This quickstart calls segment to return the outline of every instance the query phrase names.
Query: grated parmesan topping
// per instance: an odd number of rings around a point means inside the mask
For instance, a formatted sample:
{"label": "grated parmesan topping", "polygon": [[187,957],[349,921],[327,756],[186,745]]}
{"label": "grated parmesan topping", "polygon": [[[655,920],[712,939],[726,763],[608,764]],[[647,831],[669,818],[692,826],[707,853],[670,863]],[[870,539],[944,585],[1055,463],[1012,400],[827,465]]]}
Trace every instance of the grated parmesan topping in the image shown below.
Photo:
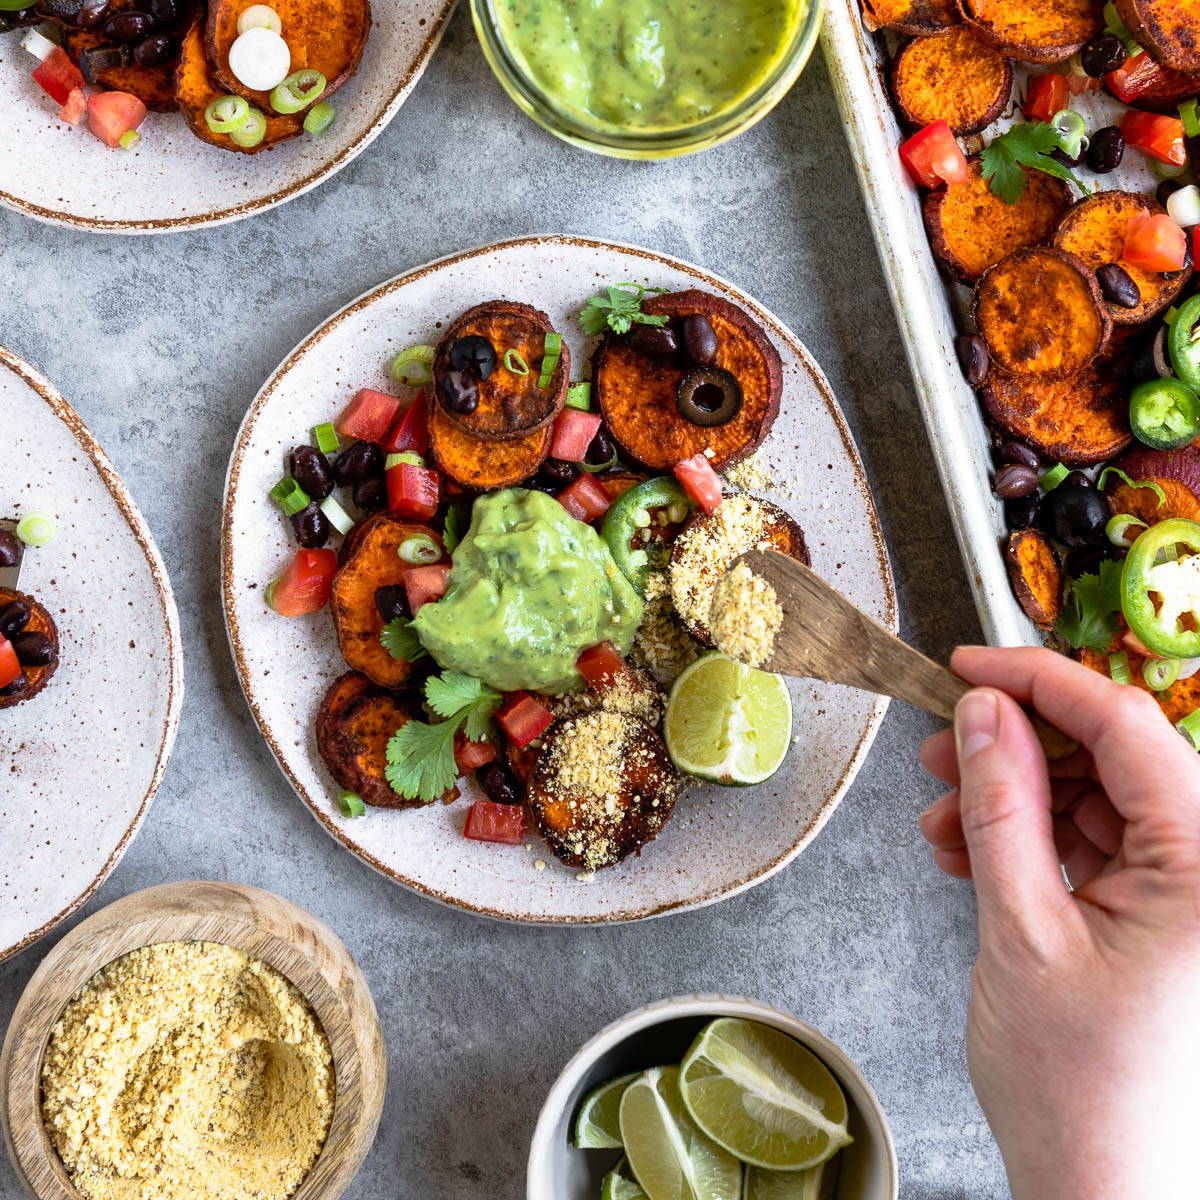
{"label": "grated parmesan topping", "polygon": [[669,683],[698,656],[699,650],[679,620],[672,603],[666,571],[650,573],[645,584],[643,622],[634,640],[630,654],[630,661],[647,671],[660,685]]}
{"label": "grated parmesan topping", "polygon": [[714,592],[710,621],[710,629],[718,649],[732,658],[757,668],[766,663],[773,655],[775,638],[783,622],[783,610],[773,586],[743,563],[738,564],[721,578]]}
{"label": "grated parmesan topping", "polygon": [[644,671],[632,666],[625,676],[611,681],[601,694],[589,689],[563,694],[552,699],[549,707],[557,718],[575,716],[597,709],[602,709],[638,717],[652,726],[658,725],[663,715],[664,697],[654,680]]}

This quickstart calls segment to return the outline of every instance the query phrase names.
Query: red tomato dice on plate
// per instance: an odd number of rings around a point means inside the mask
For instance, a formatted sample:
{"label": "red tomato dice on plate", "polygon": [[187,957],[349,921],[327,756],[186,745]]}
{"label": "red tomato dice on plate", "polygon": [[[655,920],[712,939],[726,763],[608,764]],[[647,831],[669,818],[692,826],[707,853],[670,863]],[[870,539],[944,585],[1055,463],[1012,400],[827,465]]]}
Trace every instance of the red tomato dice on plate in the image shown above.
{"label": "red tomato dice on plate", "polygon": [[119,148],[121,139],[126,133],[137,129],[147,117],[147,106],[138,98],[123,92],[109,91],[93,94],[87,98],[87,119],[89,131],[111,148]]}
{"label": "red tomato dice on plate", "polygon": [[439,503],[439,479],[437,471],[407,463],[399,463],[387,471],[386,476],[389,512],[397,515],[424,520],[435,516]]}
{"label": "red tomato dice on plate", "polygon": [[1053,117],[1069,106],[1070,90],[1066,76],[1054,73],[1047,73],[1033,76],[1029,82],[1027,96],[1023,111],[1026,117],[1033,121],[1049,122]]}
{"label": "red tomato dice on plate", "polygon": [[82,89],[77,87],[72,89],[67,100],[60,110],[59,118],[65,123],[72,125],[79,125],[85,117],[87,110],[87,98]]}
{"label": "red tomato dice on plate", "polygon": [[1179,167],[1185,166],[1187,159],[1184,124],[1181,118],[1130,110],[1121,120],[1120,129],[1128,144],[1164,163]]}
{"label": "red tomato dice on plate", "polygon": [[496,719],[509,741],[517,748],[527,745],[540,735],[553,721],[553,713],[528,691],[511,694],[496,715]]}
{"label": "red tomato dice on plate", "polygon": [[346,437],[371,442],[381,442],[401,412],[402,402],[396,397],[365,388],[357,392],[351,402],[335,422],[336,433]]}
{"label": "red tomato dice on plate", "polygon": [[944,183],[965,183],[969,177],[969,165],[947,122],[943,118],[925,127],[902,144],[899,151],[903,163],[917,182],[929,188],[937,187]]}
{"label": "red tomato dice on plate", "polygon": [[391,429],[383,438],[381,445],[385,454],[398,453],[411,451],[423,457],[427,454],[429,442],[428,437],[427,412],[423,391],[409,403]]}
{"label": "red tomato dice on plate", "polygon": [[418,611],[424,604],[440,599],[446,593],[449,565],[434,564],[410,567],[401,572],[411,613],[415,616]]}
{"label": "red tomato dice on plate", "polygon": [[1185,266],[1188,254],[1188,236],[1167,214],[1145,214],[1133,218],[1127,227],[1125,244],[1122,256],[1126,261],[1147,271],[1164,273],[1180,270]]}
{"label": "red tomato dice on plate", "polygon": [[23,670],[12,643],[4,636],[0,634],[0,688],[7,686],[23,675]]}
{"label": "red tomato dice on plate", "polygon": [[590,473],[584,473],[556,497],[572,516],[586,523],[590,523],[605,513],[613,501]]}
{"label": "red tomato dice on plate", "polygon": [[575,665],[590,688],[595,691],[602,692],[611,688],[618,681],[626,677],[632,677],[632,673],[621,654],[611,642],[606,640],[586,649],[579,654]]}
{"label": "red tomato dice on plate", "polygon": [[588,448],[604,420],[599,413],[587,412],[568,407],[562,410],[557,419],[549,453],[551,457],[568,462],[582,462],[586,456]]}
{"label": "red tomato dice on plate", "polygon": [[687,494],[700,508],[706,515],[715,512],[723,498],[722,482],[709,461],[703,454],[698,454],[675,465],[674,473]]}
{"label": "red tomato dice on plate", "polygon": [[318,611],[328,603],[334,576],[337,570],[337,557],[334,551],[329,549],[308,550],[300,549],[281,577],[268,590],[268,602],[281,616],[290,617],[304,615]]}
{"label": "red tomato dice on plate", "polygon": [[66,105],[71,93],[74,89],[82,89],[85,81],[81,72],[61,47],[56,47],[32,73],[34,79],[53,100],[60,105]]}
{"label": "red tomato dice on plate", "polygon": [[1132,104],[1144,93],[1154,88],[1167,78],[1168,72],[1157,63],[1147,52],[1143,50],[1127,59],[1123,66],[1105,76],[1105,81],[1114,95],[1126,104]]}
{"label": "red tomato dice on plate", "polygon": [[525,814],[522,805],[499,804],[486,800],[481,800],[473,803],[468,813],[464,833],[468,839],[504,844],[519,845],[525,840]]}

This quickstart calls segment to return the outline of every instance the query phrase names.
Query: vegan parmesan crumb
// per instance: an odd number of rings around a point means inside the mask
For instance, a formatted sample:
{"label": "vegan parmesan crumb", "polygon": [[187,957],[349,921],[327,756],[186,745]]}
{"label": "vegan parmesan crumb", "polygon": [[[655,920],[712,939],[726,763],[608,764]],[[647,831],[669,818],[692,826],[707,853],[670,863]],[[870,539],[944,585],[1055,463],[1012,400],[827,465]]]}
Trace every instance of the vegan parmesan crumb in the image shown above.
{"label": "vegan parmesan crumb", "polygon": [[735,487],[745,490],[771,490],[776,483],[762,456],[761,451],[757,452],[727,468],[723,473],[724,479]]}
{"label": "vegan parmesan crumb", "polygon": [[634,666],[626,676],[609,682],[602,693],[587,689],[554,697],[551,702],[551,709],[556,717],[574,716],[599,708],[638,717],[654,727],[661,721],[664,707],[664,696],[654,680],[642,670]]}
{"label": "vegan parmesan crumb", "polygon": [[634,640],[629,660],[644,669],[660,684],[668,684],[699,655],[699,649],[684,628],[675,612],[665,571],[656,571],[647,576],[644,594],[644,612],[642,624]]}
{"label": "vegan parmesan crumb", "polygon": [[732,658],[756,668],[766,663],[773,655],[775,638],[783,622],[783,610],[774,588],[769,582],[753,572],[744,562],[740,562],[720,579],[714,592],[709,625],[717,648]]}

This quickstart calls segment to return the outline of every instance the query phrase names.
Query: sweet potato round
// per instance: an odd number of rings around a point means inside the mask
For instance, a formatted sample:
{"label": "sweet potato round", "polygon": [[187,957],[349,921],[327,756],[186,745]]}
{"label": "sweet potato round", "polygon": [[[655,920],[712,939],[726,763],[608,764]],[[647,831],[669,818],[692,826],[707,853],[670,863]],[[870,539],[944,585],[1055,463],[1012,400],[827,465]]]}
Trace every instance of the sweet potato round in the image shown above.
{"label": "sweet potato round", "polygon": [[1131,264],[1122,257],[1128,225],[1136,216],[1164,214],[1166,210],[1151,197],[1131,192],[1114,190],[1100,192],[1079,201],[1064,216],[1056,229],[1053,241],[1055,246],[1076,256],[1094,271],[1108,264],[1116,263],[1130,275],[1143,297],[1137,308],[1128,309],[1106,302],[1110,317],[1115,324],[1138,325],[1147,322],[1174,303],[1190,279],[1193,267],[1169,275],[1147,271]]}
{"label": "sweet potato round", "polygon": [[1178,72],[1200,74],[1200,0],[1116,0],[1116,7],[1123,22],[1160,65]]}
{"label": "sweet potato round", "polygon": [[901,51],[894,62],[891,74],[892,93],[900,115],[910,126],[923,127],[939,120],[945,120],[956,136],[966,136],[983,130],[1003,113],[1012,93],[1013,73],[1011,62],[1000,53],[978,39],[968,26],[960,25],[939,35],[913,39]]}
{"label": "sweet potato round", "polygon": [[743,459],[764,441],[778,413],[782,390],[782,360],[762,328],[744,310],[710,293],[693,290],[650,297],[643,304],[644,311],[677,319],[700,313],[709,319],[719,342],[715,365],[731,373],[740,383],[744,403],[734,419],[718,427],[699,427],[679,413],[675,395],[680,383],[694,367],[680,356],[677,360],[654,359],[638,351],[624,336],[607,335],[593,359],[594,389],[611,434],[625,458],[654,472],[670,472],[676,463],[710,449],[712,466],[716,471]]}
{"label": "sweet potato round", "polygon": [[0,608],[15,600],[23,600],[28,606],[32,615],[23,632],[46,634],[54,648],[55,656],[50,664],[40,667],[28,666],[22,669],[29,686],[18,695],[0,697],[0,709],[10,708],[32,699],[44,689],[57,670],[59,660],[60,640],[56,625],[48,610],[32,596],[10,589],[0,588]]}
{"label": "sweet potato round", "polygon": [[536,472],[548,455],[553,432],[549,425],[522,438],[502,441],[486,441],[461,431],[451,422],[439,403],[431,396],[427,399],[430,454],[435,464],[444,475],[465,489],[480,492],[509,487],[526,480]]}
{"label": "sweet potato round", "polygon": [[1109,653],[1122,650],[1127,653],[1132,685],[1155,696],[1168,720],[1174,725],[1200,707],[1200,674],[1179,680],[1163,693],[1154,693],[1144,681],[1143,672],[1146,658],[1128,647],[1118,637],[1107,652],[1100,652],[1084,647],[1077,656],[1082,663],[1103,676],[1111,678]]}
{"label": "sweet potato round", "polygon": [[1160,451],[1138,445],[1124,454],[1113,464],[1134,481],[1153,481],[1163,488],[1167,500],[1160,507],[1156,493],[1151,488],[1134,488],[1127,485],[1115,473],[1106,480],[1106,490],[1113,513],[1130,513],[1151,524],[1167,519],[1179,517],[1200,522],[1200,451],[1194,444],[1175,451]]}
{"label": "sweet potato round", "polygon": [[987,344],[993,364],[1010,373],[1050,380],[1065,379],[1083,370],[1105,349],[1113,326],[1093,271],[1074,255],[1044,246],[1021,249],[988,270],[976,285],[972,308],[976,327]]}
{"label": "sweet potato round", "polygon": [[1046,64],[1064,61],[1081,50],[1086,43],[1104,28],[1103,0],[958,0],[959,10],[965,22],[972,27],[980,38],[1008,56],[1027,63]]}
{"label": "sweet potato round", "polygon": [[873,30],[885,27],[910,36],[923,36],[941,33],[962,21],[954,0],[863,0],[864,23]]}
{"label": "sweet potato round", "polygon": [[1016,597],[1026,615],[1041,628],[1048,629],[1054,625],[1061,611],[1064,576],[1058,556],[1048,538],[1036,529],[1024,529],[1010,534],[1005,551],[1006,568]]}

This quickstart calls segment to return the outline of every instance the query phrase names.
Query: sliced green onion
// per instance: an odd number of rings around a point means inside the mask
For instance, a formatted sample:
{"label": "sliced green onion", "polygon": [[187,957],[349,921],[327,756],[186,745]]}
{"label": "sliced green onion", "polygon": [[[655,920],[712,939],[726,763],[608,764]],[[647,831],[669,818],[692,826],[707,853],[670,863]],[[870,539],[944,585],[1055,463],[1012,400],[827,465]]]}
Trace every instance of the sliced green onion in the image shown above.
{"label": "sliced green onion", "polygon": [[1112,517],[1106,525],[1106,536],[1113,545],[1123,548],[1131,547],[1137,534],[1148,527],[1147,523],[1132,515],[1123,513]]}
{"label": "sliced green onion", "polygon": [[265,590],[264,597],[267,607],[276,612],[275,603],[275,594],[280,581],[281,580],[277,579],[269,583]]}
{"label": "sliced green onion", "polygon": [[311,503],[311,499],[295,480],[289,476],[283,478],[272,490],[270,494],[288,516],[292,516],[304,510]]}
{"label": "sliced green onion", "polygon": [[583,411],[591,411],[591,390],[592,386],[590,382],[579,382],[570,385],[567,392],[566,401],[566,406]]}
{"label": "sliced green onion", "polygon": [[1167,163],[1155,158],[1147,156],[1151,172],[1161,181],[1175,180],[1185,175],[1190,169],[1190,161],[1186,161],[1182,166],[1171,163]]}
{"label": "sliced green onion", "polygon": [[1157,483],[1152,480],[1134,481],[1122,469],[1112,466],[1108,466],[1101,471],[1096,482],[1097,489],[1104,490],[1107,477],[1111,474],[1115,474],[1128,486],[1135,489],[1147,488],[1153,490],[1158,500],[1158,507],[1162,507],[1166,502],[1166,495],[1164,489]]}
{"label": "sliced green onion", "polygon": [[8,12],[22,11],[33,6],[36,0],[0,0],[0,11],[10,11]]}
{"label": "sliced green onion", "polygon": [[1054,489],[1064,481],[1070,472],[1068,467],[1060,463],[1041,476],[1040,485],[1043,490],[1050,491]]}
{"label": "sliced green onion", "polygon": [[1086,122],[1080,114],[1070,109],[1065,109],[1056,114],[1051,121],[1051,125],[1058,137],[1060,148],[1070,157],[1077,157],[1081,150],[1086,130]]}
{"label": "sliced green onion", "polygon": [[353,520],[334,496],[330,495],[320,502],[319,508],[339,534],[346,535],[355,525]]}
{"label": "sliced green onion", "polygon": [[45,545],[54,537],[56,530],[55,516],[41,511],[28,514],[19,521],[16,528],[16,535],[24,545],[36,548]]}
{"label": "sliced green onion", "polygon": [[598,464],[592,464],[585,462],[580,462],[578,465],[585,471],[592,474],[598,474],[608,470],[617,464],[618,460],[618,455],[616,449],[614,448],[609,459],[602,463]]}
{"label": "sliced green onion", "polygon": [[509,349],[504,356],[504,361],[506,369],[512,373],[521,376],[526,376],[530,374],[530,368],[518,351],[514,349]]}
{"label": "sliced green onion", "polygon": [[539,388],[544,389],[549,386],[559,363],[561,356],[556,353],[543,358],[540,365]]}
{"label": "sliced green onion", "polygon": [[1144,663],[1142,672],[1144,683],[1154,691],[1159,692],[1169,689],[1178,679],[1182,668],[1181,660],[1174,658],[1166,659],[1149,659]]}
{"label": "sliced green onion", "polygon": [[273,89],[270,96],[271,107],[277,112],[287,115],[297,113],[321,96],[326,91],[327,83],[325,75],[312,69],[304,69],[292,73]]}
{"label": "sliced green onion", "polygon": [[1117,37],[1124,44],[1128,54],[1132,57],[1141,51],[1140,46],[1122,20],[1114,3],[1110,0],[1104,5],[1103,18],[1105,22],[1105,32]]}
{"label": "sliced green onion", "polygon": [[423,468],[427,465],[425,459],[413,450],[389,454],[385,460],[385,471],[390,470],[397,465],[409,465]]}
{"label": "sliced green onion", "polygon": [[230,133],[231,140],[237,145],[246,148],[251,148],[261,143],[266,135],[267,127],[266,118],[262,112],[254,107],[250,109],[244,124]]}
{"label": "sliced green onion", "polygon": [[562,346],[562,337],[560,333],[552,332],[546,335],[544,339],[544,353],[548,355],[560,355]]}
{"label": "sliced green onion", "polygon": [[327,422],[314,427],[313,432],[318,449],[325,455],[336,452],[341,446],[334,425]]}
{"label": "sliced green onion", "polygon": [[1178,108],[1180,117],[1183,122],[1186,136],[1190,138],[1200,137],[1200,101],[1194,98],[1180,104]]}
{"label": "sliced green onion", "polygon": [[310,109],[305,119],[303,127],[306,132],[314,136],[322,134],[332,125],[336,115],[336,109],[327,102],[320,101]]}
{"label": "sliced green onion", "polygon": [[1200,750],[1200,709],[1197,709],[1176,724],[1176,728],[1194,748]]}
{"label": "sliced green onion", "polygon": [[396,380],[405,386],[420,387],[430,384],[432,377],[432,364],[436,353],[435,347],[427,345],[415,345],[401,352],[392,363],[391,372]]}
{"label": "sliced green onion", "polygon": [[221,134],[230,134],[243,128],[250,119],[250,104],[241,96],[225,95],[209,103],[204,114],[207,125],[213,132]]}
{"label": "sliced green onion", "polygon": [[1120,651],[1109,655],[1109,667],[1111,678],[1119,684],[1128,685],[1132,683],[1132,678],[1128,658],[1128,652]]}
{"label": "sliced green onion", "polygon": [[337,806],[342,815],[348,818],[360,817],[364,815],[366,811],[365,804],[359,795],[351,791],[343,791],[337,798]]}
{"label": "sliced green onion", "polygon": [[120,136],[119,143],[120,147],[128,151],[135,149],[142,139],[141,133],[136,130],[129,130]]}
{"label": "sliced green onion", "polygon": [[422,534],[416,534],[404,539],[398,549],[398,555],[404,562],[412,564],[427,564],[434,563],[440,560],[442,556],[442,548],[431,536]]}

